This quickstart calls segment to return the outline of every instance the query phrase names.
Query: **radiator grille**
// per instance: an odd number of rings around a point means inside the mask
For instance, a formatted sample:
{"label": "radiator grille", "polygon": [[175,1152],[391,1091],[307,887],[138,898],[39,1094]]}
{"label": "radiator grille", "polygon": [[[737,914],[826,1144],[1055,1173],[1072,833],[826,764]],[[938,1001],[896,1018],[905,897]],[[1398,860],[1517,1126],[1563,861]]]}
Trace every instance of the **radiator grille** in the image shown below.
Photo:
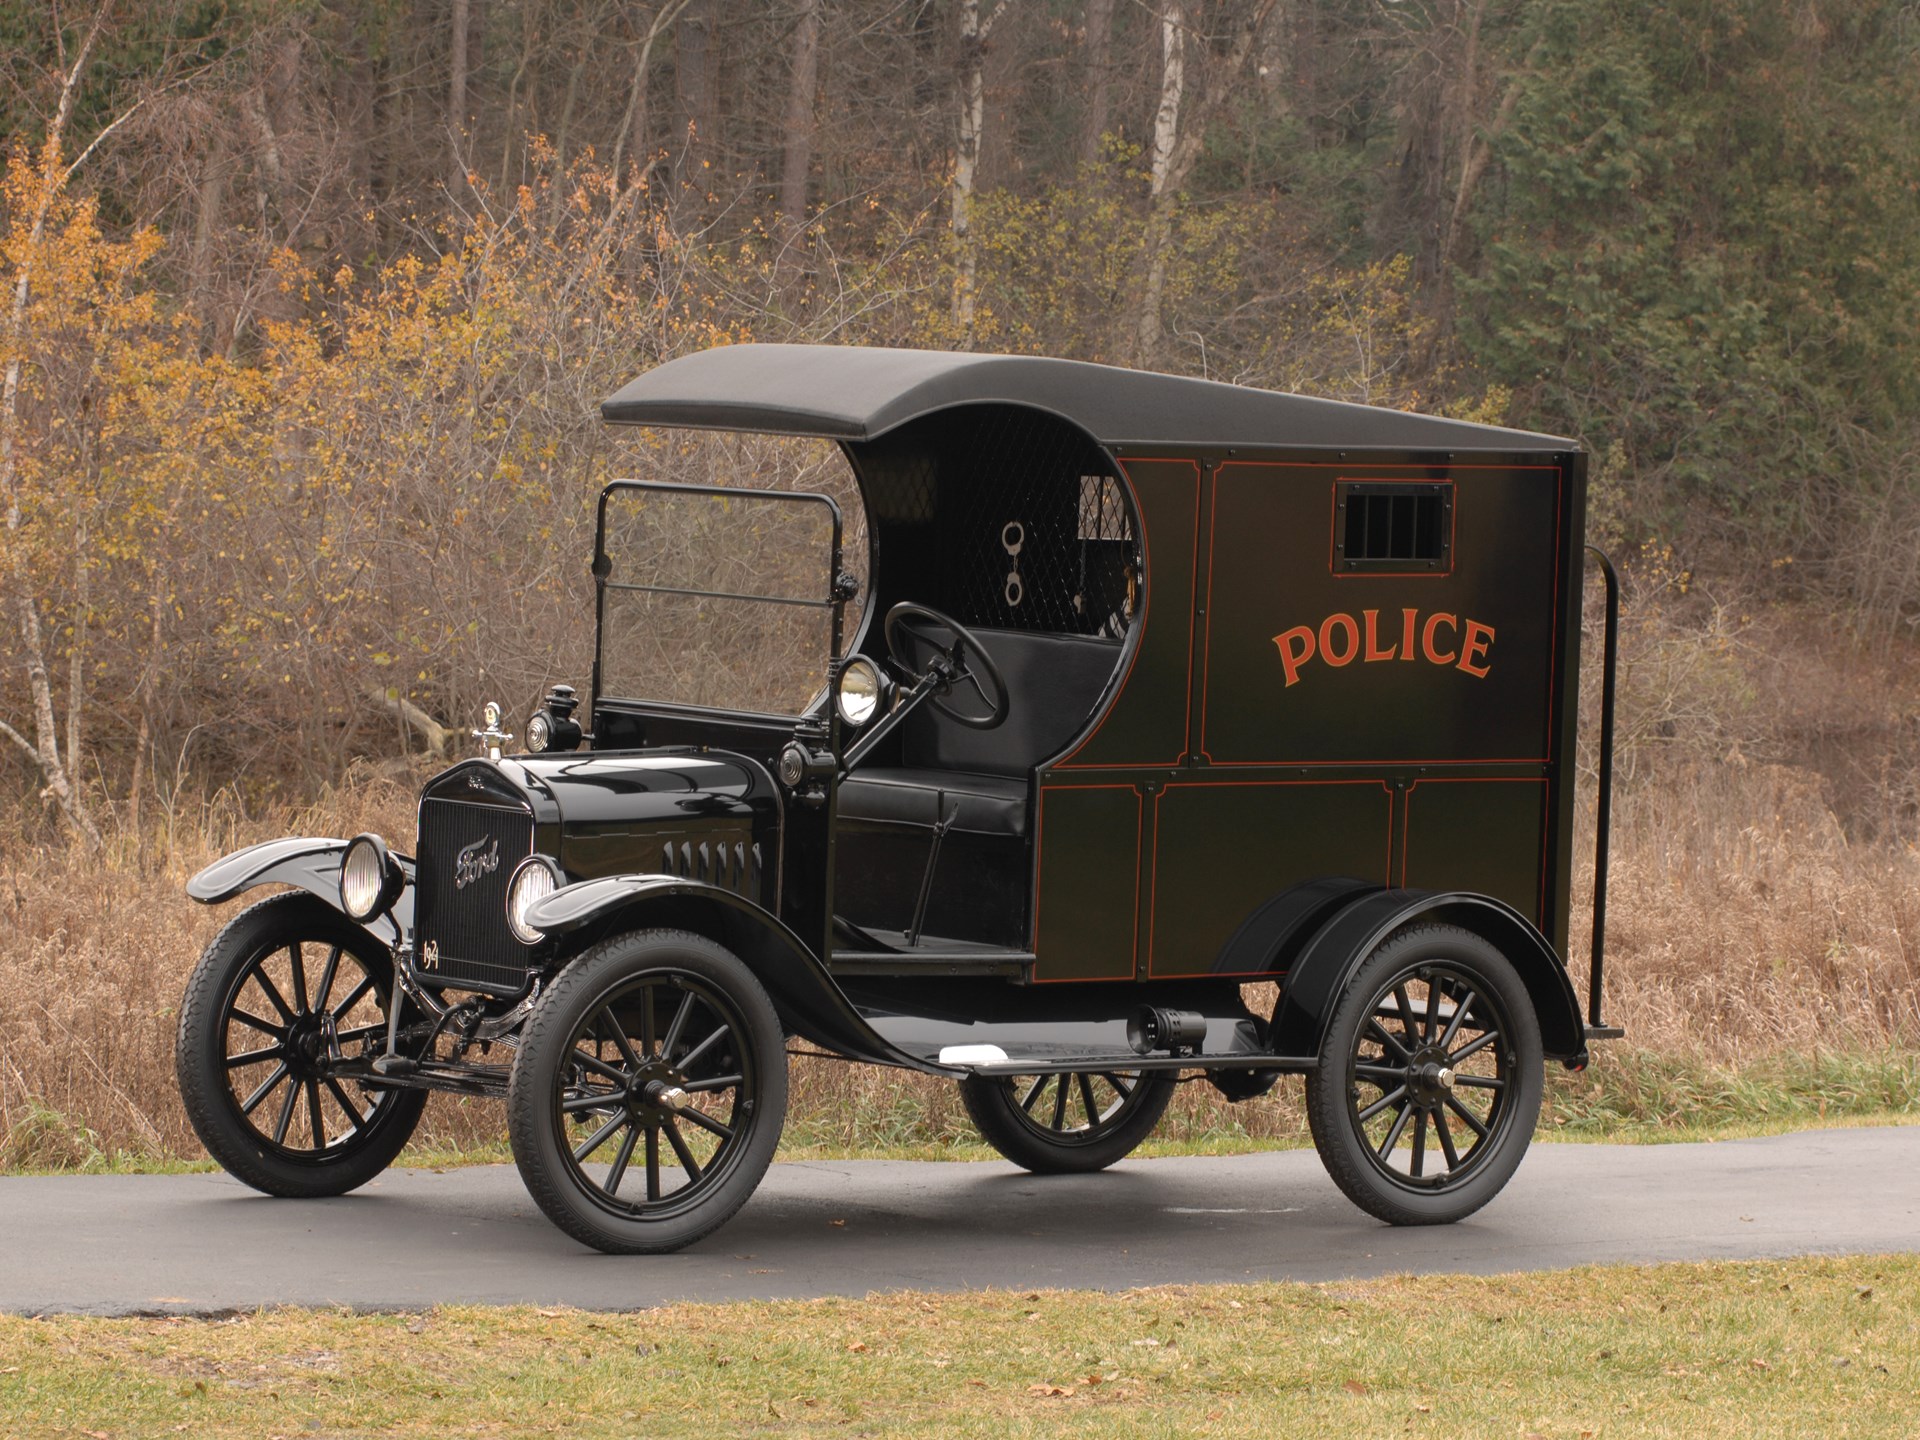
{"label": "radiator grille", "polygon": [[527,811],[441,798],[425,798],[420,804],[416,908],[416,967],[425,981],[456,987],[514,991],[524,985],[530,948],[516,941],[506,927],[505,898],[513,869],[532,852],[533,820]]}

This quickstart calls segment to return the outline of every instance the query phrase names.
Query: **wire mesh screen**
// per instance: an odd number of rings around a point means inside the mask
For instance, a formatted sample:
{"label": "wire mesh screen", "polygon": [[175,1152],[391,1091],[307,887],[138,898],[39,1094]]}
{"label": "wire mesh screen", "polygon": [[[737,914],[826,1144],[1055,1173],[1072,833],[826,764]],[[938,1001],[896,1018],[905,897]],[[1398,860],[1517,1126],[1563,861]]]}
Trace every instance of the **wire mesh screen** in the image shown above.
{"label": "wire mesh screen", "polygon": [[1132,622],[1138,579],[1136,528],[1128,495],[1104,454],[1075,429],[1044,413],[1008,405],[950,412],[865,474],[868,504],[875,524],[930,525],[933,542],[925,557],[934,575],[914,577],[918,597],[938,585],[938,604],[968,625],[1068,634],[1122,636]]}
{"label": "wire mesh screen", "polygon": [[617,488],[606,499],[604,552],[610,567],[604,581],[601,639],[601,690],[606,696],[781,715],[798,715],[822,691],[832,656],[832,512],[820,501],[741,489],[716,493]]}

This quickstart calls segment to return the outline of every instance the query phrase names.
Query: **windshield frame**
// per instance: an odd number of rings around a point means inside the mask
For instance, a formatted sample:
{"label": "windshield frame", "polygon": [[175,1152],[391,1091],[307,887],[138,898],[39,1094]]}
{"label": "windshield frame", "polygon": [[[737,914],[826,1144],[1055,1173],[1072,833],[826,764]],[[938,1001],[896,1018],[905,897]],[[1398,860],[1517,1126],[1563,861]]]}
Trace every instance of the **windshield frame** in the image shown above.
{"label": "windshield frame", "polygon": [[[818,709],[820,697],[829,692],[844,649],[844,611],[852,589],[844,566],[842,509],[833,496],[820,492],[617,478],[603,487],[597,505],[592,573],[595,583],[595,631],[592,677],[592,704],[596,713],[603,698],[627,705],[685,714],[709,714],[791,726],[804,721]],[[603,655],[606,638],[606,599],[609,589],[746,603],[762,603],[830,611],[830,636],[821,687],[812,701],[793,714],[694,704],[637,695],[603,696]],[[831,525],[831,540],[821,599],[630,583],[611,579],[614,564],[606,549],[608,504],[617,493],[637,491],[730,498],[743,497],[826,507]],[[826,707],[831,722],[833,706]]]}

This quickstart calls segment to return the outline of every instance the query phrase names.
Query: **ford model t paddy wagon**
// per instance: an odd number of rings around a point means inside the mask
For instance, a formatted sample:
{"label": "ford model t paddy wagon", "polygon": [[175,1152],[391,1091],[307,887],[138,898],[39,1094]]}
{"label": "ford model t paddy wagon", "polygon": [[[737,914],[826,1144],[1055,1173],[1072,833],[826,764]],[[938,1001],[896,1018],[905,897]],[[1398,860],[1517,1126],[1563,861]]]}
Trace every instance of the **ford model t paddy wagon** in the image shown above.
{"label": "ford model t paddy wagon", "polygon": [[[490,706],[478,754],[425,785],[411,856],[372,836],[275,840],[223,858],[190,881],[193,898],[215,904],[263,884],[290,887],[240,913],[207,950],[187,989],[176,1060],[188,1111],[206,1147],[237,1178],[277,1196],[335,1195],[367,1182],[401,1151],[431,1090],[505,1099],[515,1160],[543,1212],[584,1244],[613,1252],[672,1251],[724,1223],[758,1185],[783,1129],[789,1044],[952,1078],[985,1139],[1032,1172],[1090,1171],[1115,1163],[1149,1135],[1182,1076],[1250,1101],[1292,1072],[1304,1076],[1313,1137],[1333,1180],[1364,1211],[1395,1224],[1451,1222],[1487,1203],[1516,1169],[1537,1119],[1546,1060],[1581,1066],[1600,1028],[1598,954],[1584,1018],[1566,971],[1586,461],[1571,442],[1550,436],[1052,359],[745,344],[684,357],[641,376],[603,404],[609,423],[818,437],[835,443],[858,490],[863,528],[823,493],[622,479],[601,494],[595,540],[596,655],[587,696],[558,685],[525,724],[522,754]],[[779,564],[730,562],[731,538],[778,536]]]}

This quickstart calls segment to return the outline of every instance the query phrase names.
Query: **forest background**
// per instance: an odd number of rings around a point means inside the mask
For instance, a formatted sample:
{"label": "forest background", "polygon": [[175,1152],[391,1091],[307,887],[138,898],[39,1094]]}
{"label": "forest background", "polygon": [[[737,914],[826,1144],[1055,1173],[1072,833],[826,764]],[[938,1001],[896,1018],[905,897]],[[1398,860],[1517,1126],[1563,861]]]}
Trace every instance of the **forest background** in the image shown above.
{"label": "forest background", "polygon": [[[687,350],[746,338],[1043,352],[1578,435],[1593,455],[1592,537],[1626,559],[1628,594],[1610,977],[1631,1044],[1556,1093],[1553,1123],[1670,1125],[1718,1111],[1910,1111],[1920,1093],[1920,732],[1914,627],[1920,626],[1920,4],[1913,0],[567,0],[0,0],[0,510],[0,1165],[88,1165],[193,1154],[170,1080],[171,1027],[183,974],[220,919],[184,901],[181,878],[223,848],[295,829],[411,836],[411,794],[487,697],[522,716],[547,684],[587,673],[591,497],[610,475],[691,464],[669,437],[608,436],[595,405],[627,378]],[[802,1130],[823,1144],[934,1140],[962,1122],[944,1090],[867,1090],[836,1074],[802,1086]],[[1298,1115],[1223,1115],[1193,1088],[1186,1133],[1286,1133]],[[433,1133],[470,1141],[491,1122],[448,1109]]]}

